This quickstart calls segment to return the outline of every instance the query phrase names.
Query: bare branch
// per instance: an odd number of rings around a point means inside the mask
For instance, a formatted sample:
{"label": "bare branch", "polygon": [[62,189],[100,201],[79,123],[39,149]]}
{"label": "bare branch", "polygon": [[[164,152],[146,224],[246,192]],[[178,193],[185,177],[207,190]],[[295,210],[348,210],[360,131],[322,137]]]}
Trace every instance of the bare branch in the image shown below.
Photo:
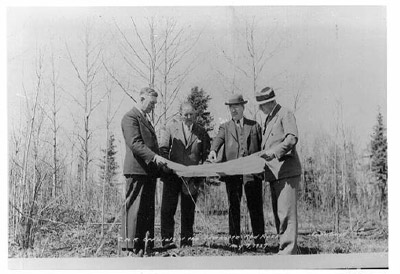
{"label": "bare branch", "polygon": [[142,78],[147,79],[147,75],[137,66],[129,60],[128,59],[126,56],[123,56],[123,58],[130,67],[139,74]]}
{"label": "bare branch", "polygon": [[112,122],[116,114],[120,108],[120,107],[124,101],[122,98],[118,106],[115,111],[111,117],[109,121],[111,124],[111,120]]}
{"label": "bare branch", "polygon": [[111,77],[125,93],[128,97],[130,97],[135,103],[136,101],[129,93],[124,87],[121,83],[115,76],[116,75],[112,74],[107,66],[103,60],[103,65],[105,68],[107,72]]}
{"label": "bare branch", "polygon": [[76,73],[78,78],[85,87],[86,83],[81,76],[81,75],[77,66],[73,60],[72,56],[71,54],[67,43],[65,43],[69,58],[70,61]]}
{"label": "bare branch", "polygon": [[85,109],[84,105],[80,103],[80,101],[74,96],[70,93],[66,91],[63,87],[60,87],[61,89],[71,97],[72,97],[73,100],[83,109]]}
{"label": "bare branch", "polygon": [[103,100],[107,95],[107,93],[105,93],[97,102],[96,104],[89,109],[89,116],[93,111],[93,110],[97,108],[99,105],[99,104],[103,102]]}
{"label": "bare branch", "polygon": [[[243,93],[245,92],[238,86],[234,80],[236,79],[234,77],[233,80],[231,84],[230,83],[231,87],[226,89],[224,81],[221,81],[226,92],[232,93],[233,90],[237,90]],[[222,73],[220,70],[216,69],[216,72],[226,80],[226,82],[230,82],[230,78]]]}
{"label": "bare branch", "polygon": [[238,66],[233,62],[232,58],[231,58],[226,54],[224,50],[222,50],[222,53],[228,63],[235,69],[243,73],[246,77],[251,78],[251,76],[243,69],[239,66]]}
{"label": "bare branch", "polygon": [[129,41],[126,36],[119,27],[117,23],[116,23],[114,19],[114,22],[118,30],[131,50],[132,50],[134,54],[145,67],[149,68],[146,62],[144,62],[144,61],[140,56],[136,50],[135,50],[133,46]]}
{"label": "bare branch", "polygon": [[130,17],[133,25],[134,27],[135,32],[142,46],[147,53],[150,59],[151,57],[152,59],[152,54],[150,53],[148,49],[144,43],[142,38],[139,32],[138,31],[137,27],[132,17]]}

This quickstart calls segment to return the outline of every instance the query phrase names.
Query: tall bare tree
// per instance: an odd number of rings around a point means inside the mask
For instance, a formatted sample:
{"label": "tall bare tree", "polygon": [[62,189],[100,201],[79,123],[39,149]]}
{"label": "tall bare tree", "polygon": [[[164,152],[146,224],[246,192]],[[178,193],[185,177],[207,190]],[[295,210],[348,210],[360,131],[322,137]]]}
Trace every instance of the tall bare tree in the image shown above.
{"label": "tall bare tree", "polygon": [[[107,93],[105,93],[101,96],[96,96],[99,82],[97,78],[102,67],[101,57],[103,50],[103,46],[101,42],[96,42],[94,35],[93,27],[91,22],[87,21],[84,26],[84,31],[82,39],[84,50],[82,58],[73,57],[68,43],[65,43],[69,60],[82,87],[80,94],[81,96],[77,98],[70,91],[69,94],[83,113],[83,134],[79,132],[78,134],[78,138],[81,148],[81,154],[83,167],[82,168],[83,173],[82,180],[83,191],[82,192],[82,198],[85,198],[89,175],[89,165],[91,162],[91,148],[90,146],[93,135],[93,128],[91,124],[91,120],[93,112],[102,102]],[[83,60],[83,65],[80,66],[77,60]]]}
{"label": "tall bare tree", "polygon": [[[196,58],[193,54],[193,50],[200,36],[187,33],[190,28],[179,27],[177,21],[170,18],[166,18],[159,22],[155,17],[147,19],[147,25],[146,30],[148,36],[143,34],[133,18],[131,18],[131,22],[133,31],[133,37],[129,36],[115,21],[116,28],[121,37],[121,51],[122,57],[125,62],[132,71],[135,77],[149,86],[156,89],[160,95],[160,102],[157,106],[157,111],[152,118],[155,125],[165,126],[168,119],[176,113],[168,114],[174,103],[186,78],[193,69]],[[125,92],[128,91],[108,68],[109,72]]]}
{"label": "tall bare tree", "polygon": [[[222,82],[231,82],[230,87],[233,92],[241,92],[252,98],[260,87],[261,78],[265,78],[263,80],[264,83],[266,77],[271,79],[277,76],[275,75],[266,76],[265,69],[272,58],[284,49],[283,38],[276,33],[277,28],[275,27],[267,31],[260,33],[255,16],[250,20],[245,20],[244,25],[244,30],[239,27],[233,31],[237,35],[233,41],[238,44],[231,53],[224,48],[220,49],[220,54],[234,71],[231,77],[217,69],[218,74],[223,78]],[[254,106],[248,108],[252,115],[256,115],[257,108]],[[241,86],[240,81],[246,85],[251,85],[251,89]],[[246,43],[241,44],[242,40]]]}
{"label": "tall bare tree", "polygon": [[59,127],[58,118],[59,120],[58,114],[60,110],[59,102],[58,79],[58,72],[56,71],[56,67],[54,53],[54,48],[52,47],[50,60],[51,64],[51,73],[50,77],[51,89],[51,98],[50,111],[51,115],[50,116],[52,136],[52,161],[53,159],[52,166],[52,196],[54,200],[57,196],[58,182],[58,137]]}
{"label": "tall bare tree", "polygon": [[[17,239],[21,247],[26,249],[32,246],[33,240],[31,233],[33,210],[37,196],[38,184],[41,181],[38,181],[36,176],[37,158],[37,144],[40,127],[42,120],[38,124],[39,99],[43,86],[43,54],[41,49],[36,53],[35,68],[35,79],[33,97],[32,96],[33,101],[31,105],[30,98],[24,84],[23,83],[23,88],[26,105],[26,130],[24,134],[26,137],[24,141],[22,164],[20,164],[21,170],[19,182],[19,186],[14,187],[19,190],[14,192],[17,197],[11,200],[20,203],[10,204],[19,212],[16,221],[17,225],[16,229]],[[36,147],[35,151],[32,151],[32,144],[36,137],[36,141],[34,145]],[[34,157],[32,167],[32,153]]]}
{"label": "tall bare tree", "polygon": [[160,121],[162,126],[166,126],[167,121],[176,114],[174,112],[168,116],[167,113],[175,101],[186,78],[193,69],[193,66],[197,58],[192,56],[194,48],[200,38],[201,33],[193,37],[189,34],[186,34],[187,29],[178,26],[177,21],[168,17],[163,24],[165,27],[162,32],[162,47],[163,65],[159,68],[162,79],[162,88],[160,88],[162,101],[160,114],[156,124]]}
{"label": "tall bare tree", "polygon": [[105,85],[107,92],[107,99],[106,122],[106,139],[105,145],[106,143],[105,153],[104,157],[105,161],[103,184],[102,195],[102,220],[101,233],[101,237],[104,237],[105,210],[106,190],[106,186],[111,184],[110,180],[111,176],[109,175],[110,171],[109,165],[110,163],[109,159],[110,139],[110,127],[114,119],[118,109],[122,102],[119,105],[112,114],[112,91],[114,86],[110,80],[106,80]]}
{"label": "tall bare tree", "polygon": [[[202,33],[195,35],[191,33],[189,27],[180,27],[175,19],[170,18],[166,18],[159,20],[155,17],[147,18],[147,26],[140,28],[132,17],[130,17],[131,32],[123,29],[115,22],[116,29],[121,39],[120,43],[121,55],[124,61],[131,70],[134,78],[148,86],[153,88],[160,94],[160,99],[155,111],[152,114],[152,120],[155,127],[158,132],[166,126],[168,119],[175,115],[176,111],[172,111],[176,99],[186,78],[193,69],[197,57],[194,53],[194,48]],[[128,88],[112,69],[110,69],[108,64],[104,63],[106,70],[128,96],[135,101],[131,95]],[[157,187],[156,204],[159,204],[161,188]],[[137,86],[132,88],[137,90]]]}

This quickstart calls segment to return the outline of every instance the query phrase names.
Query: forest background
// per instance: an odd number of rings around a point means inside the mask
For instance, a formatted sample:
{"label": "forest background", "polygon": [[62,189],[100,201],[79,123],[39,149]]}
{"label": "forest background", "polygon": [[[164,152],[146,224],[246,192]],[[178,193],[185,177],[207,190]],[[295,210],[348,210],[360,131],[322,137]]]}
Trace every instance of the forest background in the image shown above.
{"label": "forest background", "polygon": [[[27,256],[26,250],[36,248],[33,256],[50,256],[58,247],[51,246],[61,234],[70,239],[83,238],[60,248],[67,256],[76,255],[74,245],[85,243],[81,230],[96,227],[92,232],[99,235],[99,244],[106,235],[111,248],[117,239],[106,231],[110,226],[101,225],[109,220],[112,225],[123,200],[121,168],[124,149],[119,124],[120,117],[131,107],[141,86],[152,85],[163,95],[153,118],[159,130],[176,112],[178,104],[195,86],[210,96],[208,110],[213,118],[213,135],[220,123],[228,119],[230,115],[222,103],[231,92],[241,92],[251,101],[255,92],[266,85],[275,86],[279,101],[295,110],[300,132],[299,148],[304,170],[304,175],[300,198],[300,210],[304,218],[300,227],[304,233],[348,232],[353,236],[373,231],[373,236],[387,248],[387,190],[385,173],[379,178],[374,165],[384,156],[374,159],[373,142],[378,141],[378,151],[384,146],[386,133],[386,48],[385,9],[381,7],[252,7],[186,8],[120,8],[116,8],[12,9],[8,10],[8,103],[9,247],[11,256]],[[215,211],[223,213],[227,206],[223,202],[224,194],[220,186],[206,185],[204,199],[198,204],[206,216],[213,217]],[[272,233],[273,227],[268,190],[266,186],[265,195],[266,218]],[[79,256],[89,256],[103,252],[94,242]],[[262,122],[262,118],[250,101],[246,114]],[[351,247],[338,243],[339,247],[331,244],[332,252],[352,252]],[[74,226],[75,235],[64,235],[66,226]],[[108,145],[109,161],[102,161]],[[369,248],[383,250],[376,241]],[[115,172],[103,173],[114,164]],[[244,224],[249,224],[244,210]]]}

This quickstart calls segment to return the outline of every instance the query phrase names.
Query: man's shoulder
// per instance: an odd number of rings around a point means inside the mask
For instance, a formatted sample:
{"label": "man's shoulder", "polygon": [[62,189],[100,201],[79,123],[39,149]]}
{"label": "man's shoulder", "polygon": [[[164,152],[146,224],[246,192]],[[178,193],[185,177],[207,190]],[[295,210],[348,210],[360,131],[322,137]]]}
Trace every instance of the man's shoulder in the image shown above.
{"label": "man's shoulder", "polygon": [[124,117],[127,116],[135,116],[140,114],[139,110],[135,107],[132,107],[130,110],[125,113]]}
{"label": "man's shoulder", "polygon": [[220,124],[220,127],[227,127],[232,121],[232,119],[229,120],[224,122]]}
{"label": "man's shoulder", "polygon": [[197,123],[195,123],[193,124],[194,130],[195,130],[203,134],[208,132],[206,130],[202,125],[201,125]]}
{"label": "man's shoulder", "polygon": [[244,119],[244,123],[250,125],[250,126],[254,126],[260,124],[256,121],[245,117],[242,119]]}
{"label": "man's shoulder", "polygon": [[293,115],[294,113],[290,108],[283,106],[280,105],[280,107],[278,111],[278,114],[283,117],[284,116],[289,115]]}
{"label": "man's shoulder", "polygon": [[121,122],[122,126],[127,125],[132,123],[132,121],[138,119],[138,118],[140,115],[140,114],[139,110],[135,107],[129,110],[129,111],[124,114],[121,120]]}

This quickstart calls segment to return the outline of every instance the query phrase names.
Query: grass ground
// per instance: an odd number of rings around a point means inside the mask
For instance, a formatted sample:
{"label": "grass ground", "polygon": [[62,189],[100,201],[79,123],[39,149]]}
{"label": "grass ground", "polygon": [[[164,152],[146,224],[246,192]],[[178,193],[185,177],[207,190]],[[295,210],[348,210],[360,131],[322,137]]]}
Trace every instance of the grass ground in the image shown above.
{"label": "grass ground", "polygon": [[[343,220],[343,228],[340,233],[333,233],[328,228],[329,224],[316,226],[305,216],[299,225],[298,245],[300,254],[358,253],[373,252],[388,252],[388,234],[387,227],[370,222],[350,232],[345,228],[348,224]],[[54,224],[43,226],[36,236],[34,249],[22,250],[16,245],[11,236],[9,242],[9,257],[23,258],[27,257],[42,258],[83,257],[95,257],[101,241],[99,226],[91,225],[71,225],[67,227]],[[265,251],[260,250],[256,251],[247,248],[251,243],[250,239],[244,238],[242,242],[243,246],[242,252],[231,251],[228,247],[227,225],[228,221],[226,214],[217,216],[208,216],[204,219],[197,218],[195,226],[196,237],[193,247],[179,248],[168,250],[161,250],[161,240],[155,239],[155,251],[147,256],[213,256],[270,255],[278,252],[278,240],[272,222],[266,222],[266,247]],[[102,257],[109,257],[126,256],[126,254],[118,254],[118,228],[116,225],[111,232],[105,236],[105,244],[97,256]],[[159,225],[156,224],[155,236],[160,235]],[[178,224],[175,229],[179,232]],[[179,217],[176,222],[179,223]]]}

